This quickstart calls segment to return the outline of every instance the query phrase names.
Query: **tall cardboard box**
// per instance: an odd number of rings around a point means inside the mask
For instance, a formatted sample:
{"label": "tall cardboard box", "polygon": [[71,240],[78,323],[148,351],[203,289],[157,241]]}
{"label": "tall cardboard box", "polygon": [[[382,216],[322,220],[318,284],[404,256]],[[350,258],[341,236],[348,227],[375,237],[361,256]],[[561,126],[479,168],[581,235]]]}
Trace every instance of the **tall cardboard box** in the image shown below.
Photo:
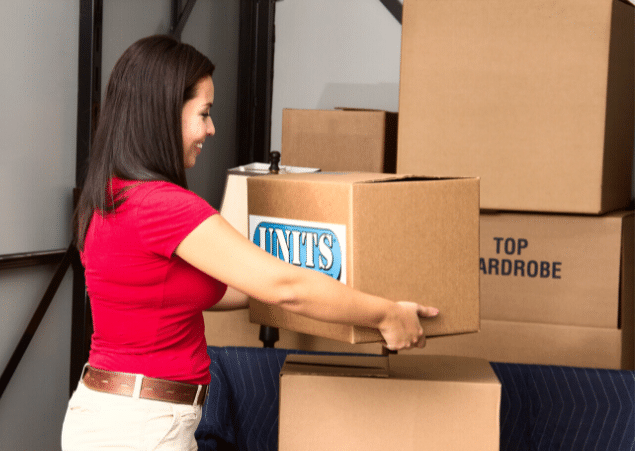
{"label": "tall cardboard box", "polygon": [[634,131],[634,5],[618,0],[522,0],[404,0],[403,17],[397,172],[447,176],[477,176],[481,178],[481,207],[487,209],[596,214],[628,207],[631,196]]}
{"label": "tall cardboard box", "polygon": [[[427,342],[427,347],[414,353],[445,354],[484,358],[489,361],[631,370],[635,369],[634,352],[634,305],[635,301],[634,280],[635,276],[634,213],[630,210],[599,216],[540,215],[511,213],[483,214],[481,218],[481,291],[482,318],[480,332],[466,337],[441,337]],[[528,270],[530,262],[534,262],[535,269]]]}
{"label": "tall cardboard box", "polygon": [[[316,269],[358,290],[393,300],[408,300],[439,308],[441,313],[436,317],[422,322],[428,336],[475,332],[479,327],[479,276],[478,272],[479,246],[479,181],[475,178],[428,178],[367,173],[317,173],[313,174],[290,174],[249,178],[248,183],[249,236],[252,242],[291,264]],[[373,329],[325,323],[285,311],[254,300],[250,305],[250,317],[253,322],[351,343],[377,342],[383,340],[378,331]]]}
{"label": "tall cardboard box", "polygon": [[499,447],[501,385],[488,362],[484,360],[437,356],[405,356],[373,357],[295,356],[289,355],[284,363],[280,376],[279,451],[321,450],[374,451],[398,450],[403,451],[477,451],[497,451]]}
{"label": "tall cardboard box", "polygon": [[287,165],[320,168],[323,172],[334,171],[348,171],[386,173],[394,173],[396,168],[397,134],[397,113],[378,110],[348,109],[324,110],[296,109],[283,109],[282,116],[281,161]]}

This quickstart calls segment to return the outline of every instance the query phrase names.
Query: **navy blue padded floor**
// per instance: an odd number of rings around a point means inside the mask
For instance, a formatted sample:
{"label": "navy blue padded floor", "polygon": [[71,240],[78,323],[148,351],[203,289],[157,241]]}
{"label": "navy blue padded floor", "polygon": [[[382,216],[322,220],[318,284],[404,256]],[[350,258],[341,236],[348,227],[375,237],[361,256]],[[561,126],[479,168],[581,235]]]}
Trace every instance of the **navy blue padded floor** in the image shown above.
{"label": "navy blue padded floor", "polygon": [[[490,363],[502,384],[501,415],[501,451],[550,451],[554,450],[597,451],[635,451],[635,372],[517,364]],[[279,383],[279,372],[288,353],[301,353],[293,350],[231,347],[209,347],[208,352],[212,360],[210,367],[212,377],[210,391],[196,435],[200,451],[277,451]]]}

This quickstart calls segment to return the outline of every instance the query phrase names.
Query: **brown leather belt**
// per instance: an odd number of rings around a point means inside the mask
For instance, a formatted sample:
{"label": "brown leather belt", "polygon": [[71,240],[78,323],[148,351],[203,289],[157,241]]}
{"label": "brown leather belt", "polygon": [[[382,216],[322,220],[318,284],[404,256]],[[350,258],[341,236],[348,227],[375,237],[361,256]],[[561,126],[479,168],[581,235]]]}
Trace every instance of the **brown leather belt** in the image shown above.
{"label": "brown leather belt", "polygon": [[[206,397],[208,385],[197,385],[167,380],[143,377],[139,394],[139,398],[156,400],[189,405],[203,405]],[[136,378],[135,374],[115,372],[97,369],[87,366],[83,380],[84,385],[93,390],[103,392],[132,397],[134,393]]]}

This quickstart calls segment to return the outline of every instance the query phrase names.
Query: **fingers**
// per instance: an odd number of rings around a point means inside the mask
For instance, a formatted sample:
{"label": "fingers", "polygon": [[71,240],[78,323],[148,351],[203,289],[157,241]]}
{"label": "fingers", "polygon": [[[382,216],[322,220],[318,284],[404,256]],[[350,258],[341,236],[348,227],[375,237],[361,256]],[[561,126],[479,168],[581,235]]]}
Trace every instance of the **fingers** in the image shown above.
{"label": "fingers", "polygon": [[394,340],[384,341],[382,343],[383,347],[390,351],[394,351],[405,350],[415,348],[424,348],[426,341],[426,337],[423,330],[420,326],[415,333],[410,335],[410,338],[403,337],[402,341],[399,342]]}
{"label": "fingers", "polygon": [[400,301],[398,303],[403,309],[399,320],[391,327],[382,332],[385,342],[384,347],[390,351],[395,351],[414,348],[424,348],[426,341],[424,331],[419,321],[419,318],[429,318],[437,316],[440,311],[436,308],[423,306],[417,303]]}
{"label": "fingers", "polygon": [[418,305],[417,312],[420,318],[421,317],[434,317],[438,315],[439,314],[439,310],[437,308]]}

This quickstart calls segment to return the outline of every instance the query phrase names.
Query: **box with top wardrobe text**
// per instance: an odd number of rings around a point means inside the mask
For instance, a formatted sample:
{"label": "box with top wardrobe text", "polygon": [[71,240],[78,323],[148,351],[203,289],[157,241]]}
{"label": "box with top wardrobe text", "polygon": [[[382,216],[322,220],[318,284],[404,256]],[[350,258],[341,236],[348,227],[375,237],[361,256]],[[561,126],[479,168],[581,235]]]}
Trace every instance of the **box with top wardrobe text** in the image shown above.
{"label": "box with top wardrobe text", "polygon": [[481,216],[481,331],[466,340],[459,337],[446,337],[430,341],[422,352],[471,356],[506,362],[559,365],[632,370],[634,366],[634,344],[635,212],[619,211],[599,216],[515,213],[509,212],[483,212]]}

